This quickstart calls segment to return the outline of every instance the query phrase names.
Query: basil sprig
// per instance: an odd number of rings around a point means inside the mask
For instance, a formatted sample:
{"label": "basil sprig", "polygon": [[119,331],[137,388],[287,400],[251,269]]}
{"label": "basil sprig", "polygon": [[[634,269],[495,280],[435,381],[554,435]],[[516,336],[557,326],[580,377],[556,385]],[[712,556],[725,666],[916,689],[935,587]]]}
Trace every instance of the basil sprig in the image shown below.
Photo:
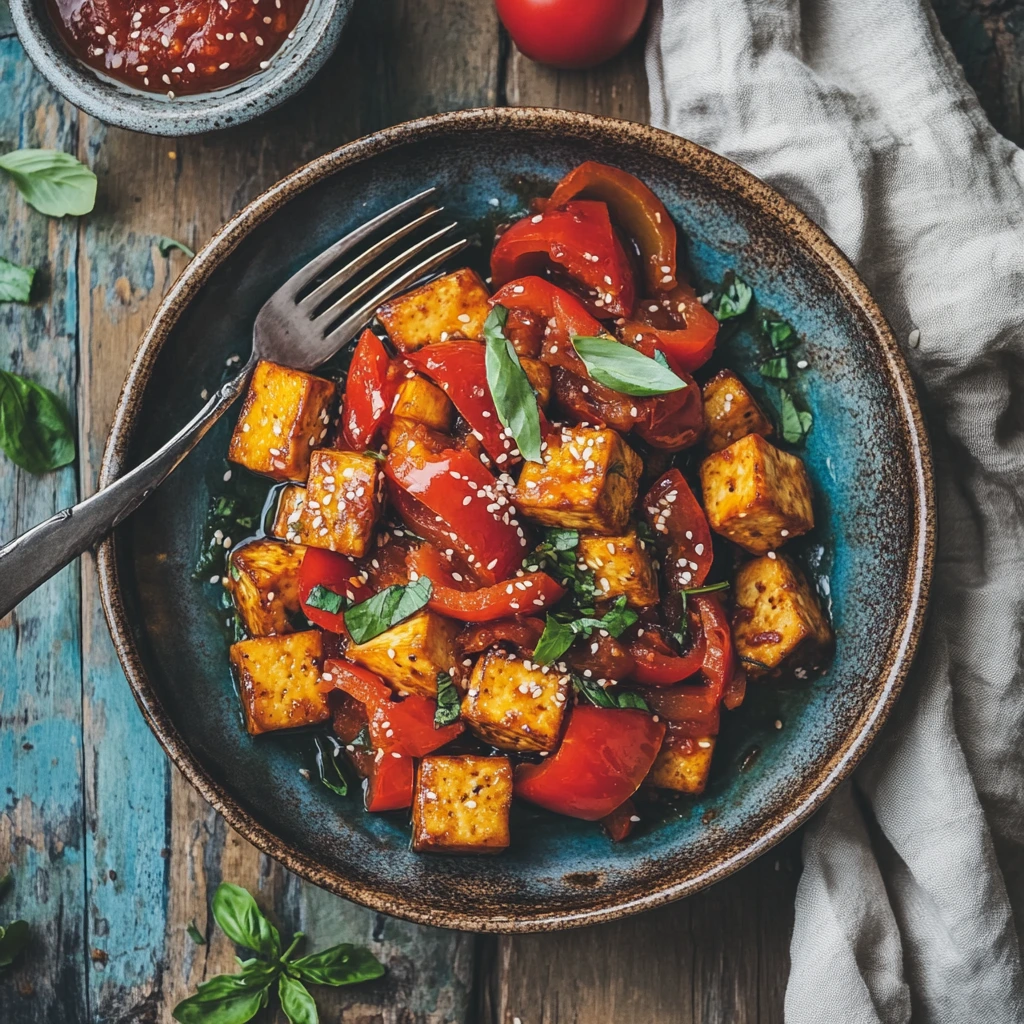
{"label": "basil sprig", "polygon": [[768,379],[781,380],[789,379],[790,375],[790,364],[788,356],[782,355],[765,360],[761,363],[759,369],[760,374]]}
{"label": "basil sprig", "polygon": [[346,601],[343,595],[336,593],[322,584],[318,584],[312,588],[304,603],[309,607],[325,611],[331,614],[336,614],[344,608]]}
{"label": "basil sprig", "polygon": [[637,621],[638,615],[626,606],[626,597],[623,595],[618,598],[612,608],[601,618],[583,616],[564,622],[549,613],[546,618],[545,628],[535,649],[534,660],[540,664],[546,665],[560,658],[570,647],[577,636],[590,636],[595,629],[603,629],[615,638]]}
{"label": "basil sprig", "polygon": [[726,277],[725,285],[713,311],[715,317],[721,322],[740,316],[747,311],[753,298],[753,289],[736,274],[729,272]]}
{"label": "basil sprig", "polygon": [[769,342],[773,351],[777,353],[783,353],[791,350],[799,344],[799,339],[790,323],[784,320],[767,318],[762,319],[761,327],[762,333]]}
{"label": "basil sprig", "polygon": [[395,585],[387,588],[366,601],[354,605],[345,612],[345,625],[355,644],[363,644],[378,636],[417,612],[427,605],[432,593],[432,583],[428,578],[420,576],[415,582],[404,585]]}
{"label": "basil sprig", "polygon": [[497,303],[491,310],[484,324],[486,378],[500,422],[510,431],[523,458],[534,463],[541,463],[541,431],[537,397],[510,341],[505,337],[504,330],[509,310]]}
{"label": "basil sprig", "polygon": [[0,370],[0,447],[10,459],[23,469],[36,474],[44,473],[71,463],[75,457],[75,446],[70,418],[60,399],[44,387],[16,374]]}
{"label": "basil sprig", "polygon": [[32,284],[36,272],[36,268],[21,266],[0,256],[0,302],[13,302],[25,304],[29,302]]}
{"label": "basil sprig", "polygon": [[97,188],[97,179],[95,174],[71,155],[60,151],[40,149],[20,149],[0,155],[0,169],[8,174],[26,201],[40,212],[49,216],[82,215],[89,213],[94,207]]}
{"label": "basil sprig", "polygon": [[282,953],[279,933],[246,890],[229,883],[221,883],[214,896],[212,910],[216,922],[232,941],[259,954],[259,958],[238,961],[242,969],[236,974],[217,975],[200,985],[196,993],[173,1008],[172,1016],[182,1024],[243,1024],[268,1005],[271,986],[276,982],[282,1009],[291,1024],[319,1024],[316,1004],[304,983],[341,986],[379,978],[384,972],[384,967],[368,950],[349,944],[342,944],[296,959],[291,956],[303,938],[303,932],[296,932],[290,945]]}
{"label": "basil sprig", "polygon": [[643,710],[649,712],[651,709],[644,699],[634,692],[626,691],[618,692],[609,688],[601,687],[592,681],[574,674],[572,680],[575,692],[590,703],[598,707],[615,709],[620,708]]}
{"label": "basil sprig", "polygon": [[794,444],[801,444],[809,433],[813,424],[813,416],[809,411],[798,409],[789,393],[783,390],[780,394],[781,398],[780,415],[782,436],[788,442]]}
{"label": "basil sprig", "polygon": [[449,673],[442,671],[437,673],[437,707],[435,712],[434,723],[435,728],[441,728],[452,724],[460,718],[460,700],[458,692]]}
{"label": "basil sprig", "polygon": [[648,357],[635,349],[608,338],[573,336],[572,343],[592,379],[618,392],[632,396],[645,397],[671,393],[686,387],[686,383],[662,362]]}

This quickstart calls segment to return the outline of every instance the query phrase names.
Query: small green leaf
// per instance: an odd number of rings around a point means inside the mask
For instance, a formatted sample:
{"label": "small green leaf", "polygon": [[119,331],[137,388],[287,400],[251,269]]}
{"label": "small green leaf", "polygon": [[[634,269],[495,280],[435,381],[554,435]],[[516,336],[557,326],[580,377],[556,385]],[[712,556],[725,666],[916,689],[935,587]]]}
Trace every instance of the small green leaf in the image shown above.
{"label": "small green leaf", "polygon": [[94,207],[98,180],[94,173],[69,154],[57,151],[41,149],[20,149],[0,155],[0,169],[7,172],[26,201],[40,212],[49,216],[82,215],[89,213]]}
{"label": "small green leaf", "polygon": [[322,610],[335,615],[342,610],[345,604],[344,597],[322,585],[318,584],[311,591],[304,604],[310,607]]}
{"label": "small green leaf", "polygon": [[227,936],[235,943],[250,949],[267,958],[276,959],[281,953],[280,937],[276,928],[264,915],[249,892],[241,887],[228,883],[221,883],[213,896],[212,908],[215,919]]}
{"label": "small green leaf", "polygon": [[355,644],[365,643],[406,619],[426,606],[432,593],[432,583],[428,578],[420,576],[416,581],[406,585],[395,585],[387,588],[366,601],[354,605],[345,612],[345,624]]}
{"label": "small green leaf", "polygon": [[385,967],[367,949],[350,944],[340,944],[291,962],[291,966],[305,982],[337,987],[380,978],[385,972]]}
{"label": "small green leaf", "polygon": [[27,944],[29,936],[29,925],[23,920],[16,920],[4,929],[0,929],[0,968],[10,966]]}
{"label": "small green leaf", "polygon": [[785,391],[781,391],[781,429],[784,440],[792,444],[802,444],[813,425],[813,415],[808,411],[797,409],[792,397]]}
{"label": "small green leaf", "polygon": [[726,581],[716,583],[693,588],[682,589],[681,593],[687,597],[697,595],[722,591],[730,588],[731,584]]}
{"label": "small green leaf", "polygon": [[318,1024],[319,1020],[315,1001],[301,981],[295,980],[286,973],[282,973],[278,979],[278,992],[282,1008],[291,1024]]}
{"label": "small green leaf", "polygon": [[613,638],[618,636],[637,621],[639,615],[627,606],[626,596],[622,595],[616,601],[613,606],[602,619],[599,627],[607,630]]}
{"label": "small green leaf", "polygon": [[573,336],[572,341],[574,348],[584,363],[591,378],[623,394],[641,397],[659,395],[678,391],[688,385],[670,369],[653,359],[630,347],[608,338]]}
{"label": "small green leaf", "polygon": [[214,976],[199,986],[196,993],[175,1006],[171,1015],[182,1024],[246,1024],[267,1002],[268,988],[281,970],[277,964],[265,964],[257,961],[248,963],[239,974]]}
{"label": "small green leaf", "polygon": [[15,464],[32,473],[41,474],[61,467],[73,462],[75,455],[73,428],[67,412],[59,398],[47,389],[14,373],[0,371],[0,447]]}
{"label": "small green leaf", "polygon": [[460,700],[458,692],[449,673],[442,671],[437,673],[437,707],[435,712],[434,723],[435,728],[441,728],[454,723],[460,716]]}
{"label": "small green leaf", "polygon": [[322,737],[316,736],[313,741],[316,748],[316,755],[315,759],[320,781],[332,791],[341,796],[348,796],[348,781],[341,766],[341,748],[332,737]]}
{"label": "small green leaf", "polygon": [[510,431],[523,458],[534,463],[541,463],[541,431],[537,397],[513,347],[503,333],[509,310],[497,303],[491,310],[484,325],[486,377],[500,422]]}
{"label": "small green leaf", "polygon": [[789,379],[790,375],[790,369],[789,358],[784,355],[768,359],[761,363],[759,371],[762,376],[770,379],[781,380]]}
{"label": "small green leaf", "polygon": [[664,353],[661,349],[655,349],[653,358],[658,364],[671,371],[670,365]]}
{"label": "small green leaf", "polygon": [[206,941],[204,937],[197,927],[194,918],[187,927],[187,933],[193,942],[198,945],[205,945]]}
{"label": "small green leaf", "polygon": [[195,253],[190,247],[174,239],[164,236],[159,236],[156,241],[157,246],[162,256],[167,258],[172,250],[176,249],[180,251],[190,259],[194,257]]}
{"label": "small green leaf", "polygon": [[36,272],[36,268],[21,266],[0,256],[0,302],[29,303],[32,284]]}
{"label": "small green leaf", "polygon": [[544,630],[536,646],[533,660],[542,665],[547,665],[561,658],[571,646],[575,639],[577,634],[572,625],[560,622],[548,613]]}
{"label": "small green leaf", "polygon": [[799,340],[790,324],[783,320],[764,318],[761,325],[762,332],[769,342],[774,351],[780,353],[786,352],[799,345]]}
{"label": "small green leaf", "polygon": [[604,688],[592,681],[577,675],[572,675],[572,681],[576,693],[594,706],[611,709],[618,708],[636,709],[650,712],[650,708],[641,696],[629,691],[617,692],[617,687]]}
{"label": "small green leaf", "polygon": [[543,665],[549,664],[562,656],[569,648],[578,635],[590,636],[595,629],[603,629],[616,638],[627,628],[636,622],[638,617],[635,612],[627,608],[625,596],[620,596],[606,615],[601,618],[590,616],[583,616],[566,623],[549,614],[546,618],[546,624],[534,653],[534,660]]}
{"label": "small green leaf", "polygon": [[634,692],[626,691],[617,695],[617,704],[618,708],[635,709],[645,711],[650,711],[651,709],[644,699]]}
{"label": "small green leaf", "polygon": [[753,297],[753,292],[749,285],[735,274],[731,273],[727,276],[725,287],[717,302],[714,312],[715,317],[721,322],[741,315],[747,311]]}

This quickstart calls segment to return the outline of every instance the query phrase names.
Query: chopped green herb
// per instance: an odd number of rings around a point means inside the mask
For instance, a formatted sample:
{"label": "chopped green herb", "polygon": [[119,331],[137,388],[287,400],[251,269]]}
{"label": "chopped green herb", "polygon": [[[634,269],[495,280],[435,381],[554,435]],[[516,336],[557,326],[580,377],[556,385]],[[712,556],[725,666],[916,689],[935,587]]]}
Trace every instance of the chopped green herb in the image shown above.
{"label": "chopped green herb", "polygon": [[564,623],[550,614],[546,616],[546,624],[534,653],[534,660],[540,664],[545,665],[557,660],[567,651],[577,636],[581,635],[589,637],[595,629],[603,629],[616,638],[627,628],[635,623],[638,617],[636,613],[626,607],[626,596],[620,596],[606,615],[601,618],[583,616]]}
{"label": "chopped green herb", "polygon": [[355,644],[364,644],[425,607],[432,593],[432,583],[427,577],[421,577],[408,585],[396,585],[387,588],[368,600],[352,606],[345,613],[346,625]]}
{"label": "chopped green herb", "polygon": [[781,390],[781,429],[784,440],[792,444],[802,444],[813,425],[813,416],[809,411],[799,410],[788,392]]}
{"label": "chopped green herb", "polygon": [[680,592],[686,597],[702,594],[722,591],[730,588],[731,584],[726,581],[716,583],[693,588],[686,588]]}
{"label": "chopped green herb", "polygon": [[584,363],[591,378],[623,394],[641,397],[659,395],[678,391],[688,385],[670,369],[655,359],[649,358],[638,351],[610,338],[574,336],[571,343]]}
{"label": "chopped green herb", "polygon": [[572,683],[577,694],[595,706],[605,708],[625,708],[651,711],[649,707],[642,697],[629,691],[617,692],[617,688],[607,688],[600,686],[592,681],[574,674],[572,678]]}
{"label": "chopped green herb", "polygon": [[316,736],[313,741],[316,748],[315,760],[320,781],[329,789],[341,796],[346,796],[348,792],[348,781],[342,767],[341,759],[342,755],[342,748],[332,736],[322,737]]}
{"label": "chopped green herb", "polygon": [[36,272],[36,268],[21,266],[0,256],[0,302],[29,303],[32,284]]}
{"label": "chopped green herb", "polygon": [[790,369],[789,358],[784,355],[771,358],[762,362],[758,370],[762,376],[770,379],[781,380],[789,379],[790,375]]}
{"label": "chopped green herb", "polygon": [[386,461],[387,456],[378,451],[370,450],[365,450],[362,454],[367,457],[369,457],[382,462]]}
{"label": "chopped green herb", "polygon": [[670,365],[663,351],[659,349],[655,349],[653,358],[658,364],[671,371]]}
{"label": "chopped green herb", "polygon": [[544,539],[531,554],[524,559],[523,566],[527,571],[547,571],[570,591],[570,601],[580,614],[593,614],[597,594],[594,573],[585,567],[581,568],[577,560],[576,550],[580,536],[576,530],[559,528],[548,528],[544,534]]}
{"label": "chopped green herb", "polygon": [[206,941],[203,935],[199,931],[193,919],[187,927],[187,933],[193,942],[197,945],[205,945]]}
{"label": "chopped green herb", "polygon": [[322,585],[317,584],[310,592],[304,603],[307,606],[325,611],[331,614],[336,614],[342,610],[346,602],[344,597]]}
{"label": "chopped green herb", "polygon": [[437,673],[437,707],[434,719],[434,728],[441,728],[457,721],[460,716],[460,700],[459,695],[450,675],[446,672],[442,671]]}
{"label": "chopped green herb", "polygon": [[43,149],[20,149],[0,155],[0,169],[9,175],[26,201],[40,212],[48,216],[85,215],[94,208],[97,186],[96,175],[71,155],[63,152]]}
{"label": "chopped green herb", "polygon": [[715,316],[720,322],[740,316],[748,310],[753,297],[753,292],[749,285],[737,275],[731,273],[726,276],[726,283],[713,312]]}
{"label": "chopped green herb", "polygon": [[764,318],[761,325],[762,332],[769,342],[773,350],[778,353],[786,352],[799,345],[799,339],[790,324],[783,320],[777,320]]}
{"label": "chopped green herb", "polygon": [[55,394],[38,384],[16,374],[0,370],[0,447],[15,464],[33,474],[42,474],[69,464],[75,459],[75,445],[71,420],[62,402]]}
{"label": "chopped green herb", "polygon": [[195,253],[190,247],[174,239],[164,236],[159,236],[156,241],[157,246],[162,256],[166,258],[172,250],[177,249],[190,259],[194,257]]}
{"label": "chopped green herb", "polygon": [[509,310],[497,303],[491,310],[484,325],[486,377],[499,420],[511,433],[523,458],[534,463],[541,463],[541,431],[537,397],[513,347],[503,333]]}

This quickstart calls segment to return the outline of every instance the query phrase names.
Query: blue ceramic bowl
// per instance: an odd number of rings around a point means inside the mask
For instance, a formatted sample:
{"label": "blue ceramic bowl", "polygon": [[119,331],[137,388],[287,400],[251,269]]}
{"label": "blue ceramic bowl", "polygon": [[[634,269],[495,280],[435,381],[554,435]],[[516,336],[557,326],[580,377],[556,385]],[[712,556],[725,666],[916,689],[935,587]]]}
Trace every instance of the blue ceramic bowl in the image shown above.
{"label": "blue ceramic bowl", "polygon": [[[644,126],[553,110],[505,109],[460,112],[406,124],[357,141],[314,161],[265,193],[228,223],[189,264],[166,298],[143,340],[127,379],[105,455],[102,480],[108,483],[193,415],[201,389],[219,382],[229,355],[248,352],[253,317],[266,297],[305,261],[368,216],[433,183],[449,211],[478,230],[484,255],[496,221],[520,214],[530,196],[545,194],[566,171],[586,158],[609,162],[637,174],[664,200],[686,239],[689,267],[704,288],[733,268],[753,286],[759,303],[791,321],[803,338],[810,367],[800,379],[815,418],[805,455],[816,496],[818,527],[798,548],[835,620],[836,660],[825,678],[795,691],[754,683],[742,708],[726,716],[706,793],[681,802],[625,842],[613,845],[595,825],[516,806],[511,849],[499,857],[439,857],[412,854],[404,816],[365,814],[358,795],[342,799],[297,771],[311,766],[309,737],[246,735],[228,665],[224,615],[210,600],[215,587],[192,578],[207,501],[221,487],[232,417],[226,417],[151,500],[101,547],[100,562],[104,608],[126,675],[155,734],[183,773],[241,834],[297,872],[346,897],[385,912],[436,925],[473,930],[520,931],[570,927],[632,913],[695,891],[752,860],[801,824],[850,771],[891,709],[916,646],[931,569],[933,506],[927,444],[906,366],[878,308],[845,259],[815,225],[773,191],[735,165],[684,140]],[[755,338],[743,329],[725,341],[725,360],[740,369],[756,366]]]}
{"label": "blue ceramic bowl", "polygon": [[227,88],[169,99],[165,94],[141,91],[97,73],[70,51],[60,36],[48,10],[48,0],[9,0],[13,22],[21,44],[34,65],[55,89],[78,108],[108,124],[149,134],[175,137],[203,133],[246,122],[278,106],[308,84],[334,50],[355,0],[310,0],[295,29],[293,37],[284,43],[267,68]]}

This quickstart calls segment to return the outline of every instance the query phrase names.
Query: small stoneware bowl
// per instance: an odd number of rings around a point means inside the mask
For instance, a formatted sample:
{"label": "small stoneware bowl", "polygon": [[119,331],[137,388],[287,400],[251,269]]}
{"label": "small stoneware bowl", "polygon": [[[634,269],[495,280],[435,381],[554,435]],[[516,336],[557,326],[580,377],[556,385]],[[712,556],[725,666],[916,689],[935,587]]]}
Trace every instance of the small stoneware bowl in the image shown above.
{"label": "small stoneware bowl", "polygon": [[[800,386],[815,420],[803,454],[815,490],[817,528],[794,545],[830,610],[838,634],[835,662],[824,678],[794,690],[752,683],[743,707],[725,716],[705,794],[667,805],[625,842],[613,844],[596,825],[515,806],[510,849],[498,857],[415,855],[404,815],[367,815],[358,793],[340,798],[317,781],[308,734],[247,736],[228,665],[228,638],[218,585],[193,575],[211,495],[222,493],[227,443],[234,416],[225,417],[152,498],[102,545],[99,558],[103,604],[121,662],[146,720],[181,771],[242,835],[298,873],[352,900],[419,922],[467,930],[518,931],[565,928],[633,913],[696,891],[756,858],[807,819],[862,756],[895,701],[918,641],[932,565],[934,512],[927,440],[907,369],[883,316],[848,262],[823,233],[790,203],[739,167],[683,139],[644,126],[555,110],[493,109],[446,114],[391,128],[327,154],[283,180],[235,216],[194,258],[171,289],[147,331],[124,386],[103,461],[102,480],[109,483],[183,424],[200,405],[200,392],[219,383],[229,357],[248,354],[254,316],[266,297],[303,263],[358,223],[431,184],[448,211],[480,236],[475,261],[484,261],[496,223],[524,213],[529,197],[546,194],[566,171],[588,158],[611,163],[636,174],[663,199],[686,240],[686,261],[699,289],[709,290],[732,268],[753,286],[759,306],[792,322],[803,340]],[[759,359],[755,324],[724,333],[722,358],[756,382]],[[763,399],[778,408],[779,394],[765,388]]]}
{"label": "small stoneware bowl", "polygon": [[334,50],[355,0],[310,0],[290,38],[275,55],[268,68],[226,88],[171,99],[162,93],[145,92],[97,74],[71,52],[60,36],[49,11],[49,0],[9,0],[13,22],[21,44],[34,65],[56,90],[77,107],[108,124],[153,135],[180,136],[203,133],[247,122],[279,105],[307,85]]}

